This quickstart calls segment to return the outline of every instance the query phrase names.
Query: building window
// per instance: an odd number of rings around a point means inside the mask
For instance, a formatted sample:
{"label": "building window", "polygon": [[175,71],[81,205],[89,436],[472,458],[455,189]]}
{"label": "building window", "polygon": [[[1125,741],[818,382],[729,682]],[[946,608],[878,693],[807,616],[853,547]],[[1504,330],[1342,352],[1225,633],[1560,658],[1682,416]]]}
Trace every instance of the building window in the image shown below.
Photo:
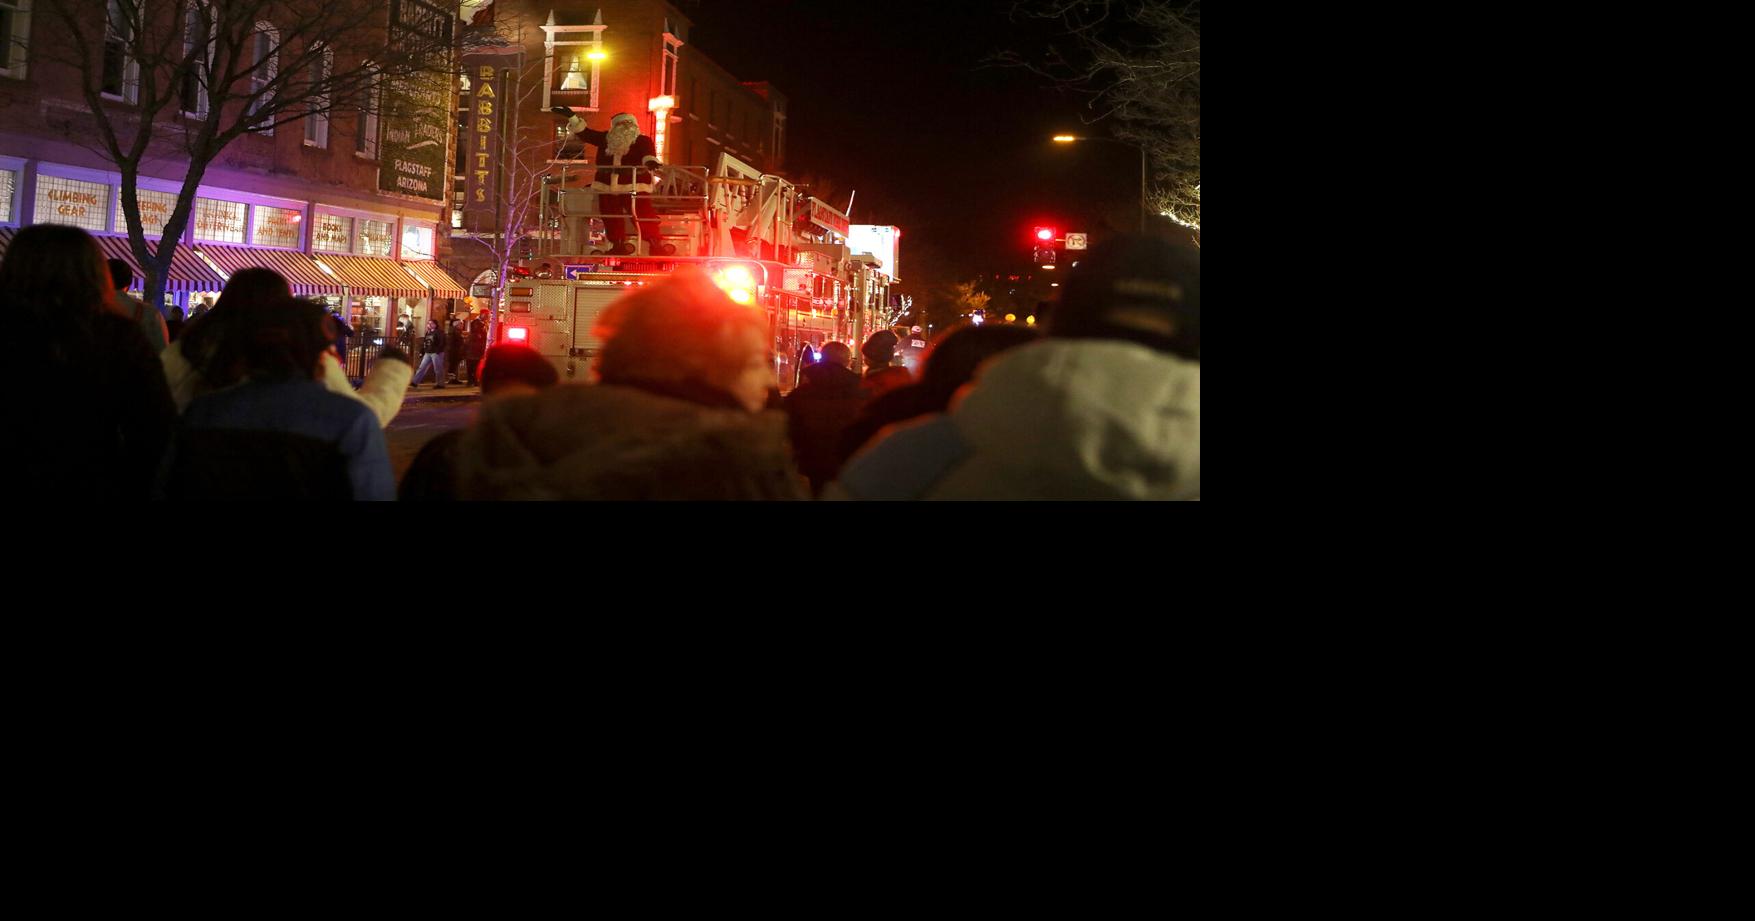
{"label": "building window", "polygon": [[660,95],[675,96],[677,84],[677,73],[679,61],[678,51],[680,44],[667,36],[665,42],[663,69]]}
{"label": "building window", "polygon": [[[130,103],[137,102],[139,73],[138,63],[128,54],[128,45],[134,33],[134,23],[124,12],[119,0],[109,0],[103,51],[100,89],[103,96]],[[140,6],[134,5],[134,15],[140,16]]]}
{"label": "building window", "polygon": [[194,236],[196,240],[220,243],[244,243],[246,207],[243,203],[221,201],[197,197],[195,205]]}
{"label": "building window", "polygon": [[454,191],[453,196],[453,202],[454,206],[451,212],[451,228],[456,229],[462,229],[464,225],[464,209],[467,203],[465,191]]}
{"label": "building window", "polygon": [[111,186],[59,177],[39,174],[37,181],[36,221],[40,223],[70,225],[90,231],[102,232],[107,230],[108,207]]}
{"label": "building window", "polygon": [[430,226],[409,225],[404,227],[402,241],[402,258],[408,260],[429,260],[433,258],[434,229]]}
{"label": "building window", "polygon": [[393,233],[393,226],[391,222],[385,221],[361,220],[360,225],[360,241],[359,252],[364,255],[386,258],[390,256]]}
{"label": "building window", "polygon": [[[549,32],[545,48],[547,79],[545,86],[545,105],[564,105],[583,110],[595,111],[599,102],[601,62],[603,58],[602,32],[595,30],[585,33],[570,30]],[[556,42],[557,35],[566,36],[562,41]]]}
{"label": "building window", "polygon": [[312,249],[316,251],[340,253],[351,253],[353,248],[354,218],[319,212],[316,216],[312,239]]}
{"label": "building window", "polygon": [[[357,115],[355,150],[356,154],[374,160],[378,158],[378,138],[379,122],[378,109],[381,102],[381,74],[373,77],[371,88]],[[371,63],[367,62],[366,66],[371,67]]]}
{"label": "building window", "polygon": [[[257,22],[253,36],[252,51],[252,65],[249,74],[249,103],[246,113],[253,116],[272,104],[274,93],[268,88],[277,75],[279,32],[268,22]],[[252,129],[272,136],[272,118],[267,118],[268,126]]]}
{"label": "building window", "polygon": [[[136,194],[144,236],[150,237],[162,237],[164,228],[169,221],[179,198],[176,194],[137,189]],[[115,226],[119,232],[127,229],[125,211],[122,204],[122,194],[119,189],[116,196]]]}
{"label": "building window", "polygon": [[334,55],[332,50],[326,49],[312,62],[310,69],[311,91],[307,94],[310,98],[305,123],[304,144],[319,148],[328,148],[330,95],[326,92],[318,94],[317,89],[328,90]]}
{"label": "building window", "polygon": [[296,249],[302,246],[302,212],[298,210],[257,205],[254,209],[252,240],[254,245]]}
{"label": "building window", "polygon": [[23,79],[26,75],[26,54],[28,41],[31,0],[0,0],[0,75]]}
{"label": "building window", "polygon": [[214,44],[213,25],[200,5],[192,3],[189,7],[184,30],[184,66],[179,78],[179,103],[181,112],[196,118],[205,118],[208,111],[207,75],[210,71]]}
{"label": "building window", "polygon": [[18,174],[15,170],[0,170],[0,223],[12,223],[15,219],[15,209],[14,205]]}

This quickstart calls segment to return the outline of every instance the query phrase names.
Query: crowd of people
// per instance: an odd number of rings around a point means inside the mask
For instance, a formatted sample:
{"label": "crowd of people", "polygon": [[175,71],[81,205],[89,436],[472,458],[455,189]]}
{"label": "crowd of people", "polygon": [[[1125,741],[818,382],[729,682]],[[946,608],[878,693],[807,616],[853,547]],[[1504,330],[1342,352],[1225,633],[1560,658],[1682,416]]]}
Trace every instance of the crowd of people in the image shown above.
{"label": "crowd of people", "polygon": [[[284,277],[264,268],[233,274],[217,301],[174,323],[124,293],[132,280],[126,263],[107,263],[93,238],[77,228],[41,225],[21,229],[0,264],[0,297],[22,325],[26,373],[50,395],[27,406],[24,444],[13,454],[29,479],[61,495],[108,499],[225,500],[265,499],[402,500],[1199,499],[1199,250],[1143,236],[1095,248],[1071,277],[1044,333],[1017,326],[957,326],[932,340],[915,373],[897,359],[898,336],[882,329],[861,345],[865,373],[855,373],[852,347],[829,341],[785,398],[777,392],[765,315],[733,301],[703,272],[686,270],[623,297],[601,315],[593,332],[603,343],[591,383],[562,383],[553,365],[523,344],[488,346],[484,320],[428,323],[419,373],[397,344],[382,350],[356,387],[341,366],[350,333],[343,319],[319,303],[294,298]],[[398,485],[384,435],[409,390],[430,377],[481,385],[483,401],[472,425],[430,440]]]}

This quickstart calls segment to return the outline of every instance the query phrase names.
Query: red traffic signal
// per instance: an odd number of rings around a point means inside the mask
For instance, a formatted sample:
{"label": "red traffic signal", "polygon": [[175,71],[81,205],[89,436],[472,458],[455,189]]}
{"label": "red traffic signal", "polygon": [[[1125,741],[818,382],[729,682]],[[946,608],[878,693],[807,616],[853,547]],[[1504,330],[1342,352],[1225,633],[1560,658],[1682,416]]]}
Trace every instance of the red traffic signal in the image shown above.
{"label": "red traffic signal", "polygon": [[1056,239],[1057,234],[1054,228],[1050,227],[1037,227],[1035,230],[1035,236],[1037,240],[1044,242],[1050,242]]}

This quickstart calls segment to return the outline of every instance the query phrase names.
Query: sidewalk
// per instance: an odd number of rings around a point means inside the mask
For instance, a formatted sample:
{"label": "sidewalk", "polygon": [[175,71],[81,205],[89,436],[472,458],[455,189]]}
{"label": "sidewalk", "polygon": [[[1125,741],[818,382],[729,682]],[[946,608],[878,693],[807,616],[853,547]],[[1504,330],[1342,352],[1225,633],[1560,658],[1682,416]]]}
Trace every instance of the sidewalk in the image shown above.
{"label": "sidewalk", "polygon": [[423,384],[418,389],[411,387],[406,393],[404,402],[448,401],[453,400],[479,399],[481,395],[480,387],[461,384],[451,384],[440,390],[431,384]]}

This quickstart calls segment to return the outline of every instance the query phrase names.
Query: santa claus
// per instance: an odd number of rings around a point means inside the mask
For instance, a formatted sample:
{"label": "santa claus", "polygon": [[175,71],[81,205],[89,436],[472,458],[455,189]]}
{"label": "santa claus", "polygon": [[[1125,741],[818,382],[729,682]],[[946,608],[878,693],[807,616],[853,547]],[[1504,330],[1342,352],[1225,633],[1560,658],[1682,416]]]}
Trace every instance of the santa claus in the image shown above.
{"label": "santa claus", "polygon": [[614,115],[608,132],[587,128],[585,121],[566,107],[555,107],[556,113],[570,115],[565,130],[598,149],[594,163],[598,166],[591,188],[599,193],[600,211],[608,216],[604,221],[616,255],[632,255],[637,251],[630,237],[628,215],[638,223],[639,239],[647,244],[648,252],[655,255],[674,255],[675,247],[659,242],[659,222],[651,210],[649,201],[636,195],[650,195],[654,190],[653,168],[661,165],[652,139],[640,133],[638,121],[634,115],[626,113]]}

